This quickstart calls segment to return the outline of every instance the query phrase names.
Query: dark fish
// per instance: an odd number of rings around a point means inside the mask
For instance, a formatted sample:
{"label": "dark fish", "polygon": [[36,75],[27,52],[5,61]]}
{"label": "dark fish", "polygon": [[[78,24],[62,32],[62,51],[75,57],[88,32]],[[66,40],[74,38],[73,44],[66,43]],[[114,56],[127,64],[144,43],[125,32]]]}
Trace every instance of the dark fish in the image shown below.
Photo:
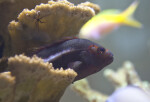
{"label": "dark fish", "polygon": [[74,81],[79,80],[86,77],[99,71],[106,66],[110,64],[113,60],[113,54],[100,45],[85,39],[66,39],[68,40],[63,40],[46,47],[44,47],[35,53],[37,56],[42,58],[45,62],[49,62],[53,63],[54,68],[59,68],[63,67],[65,69],[70,68],[76,71],[78,75],[77,76]]}

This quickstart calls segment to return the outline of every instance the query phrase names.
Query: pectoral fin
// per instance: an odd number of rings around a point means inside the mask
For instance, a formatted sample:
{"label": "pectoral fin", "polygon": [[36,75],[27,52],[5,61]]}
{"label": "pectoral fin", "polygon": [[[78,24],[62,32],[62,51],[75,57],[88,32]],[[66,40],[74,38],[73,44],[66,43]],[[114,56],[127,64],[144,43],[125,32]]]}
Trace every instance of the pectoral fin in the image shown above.
{"label": "pectoral fin", "polygon": [[74,61],[76,62],[72,62],[68,64],[68,68],[74,69],[75,71],[79,69],[82,63],[81,61]]}

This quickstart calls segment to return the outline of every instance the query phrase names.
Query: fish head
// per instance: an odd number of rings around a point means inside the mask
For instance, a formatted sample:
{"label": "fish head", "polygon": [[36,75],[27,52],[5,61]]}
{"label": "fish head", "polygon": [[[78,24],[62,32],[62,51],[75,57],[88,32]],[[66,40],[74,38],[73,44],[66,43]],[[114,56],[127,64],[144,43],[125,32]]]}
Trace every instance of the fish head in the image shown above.
{"label": "fish head", "polygon": [[93,66],[94,69],[95,67],[96,72],[100,70],[111,63],[112,63],[113,59],[113,55],[109,50],[104,48],[103,46],[97,45],[93,45],[89,46],[89,47],[87,51],[88,55],[89,53],[89,58],[88,59],[92,61],[88,61],[87,59],[87,64],[88,62],[91,67]]}
{"label": "fish head", "polygon": [[77,80],[79,80],[88,76],[97,72],[98,72],[105,67],[113,62],[113,54],[108,50],[101,46],[95,45],[90,45],[88,49],[84,51],[82,51],[80,55],[82,59],[82,63],[79,68],[74,69],[78,74],[79,75],[75,78],[75,82]]}

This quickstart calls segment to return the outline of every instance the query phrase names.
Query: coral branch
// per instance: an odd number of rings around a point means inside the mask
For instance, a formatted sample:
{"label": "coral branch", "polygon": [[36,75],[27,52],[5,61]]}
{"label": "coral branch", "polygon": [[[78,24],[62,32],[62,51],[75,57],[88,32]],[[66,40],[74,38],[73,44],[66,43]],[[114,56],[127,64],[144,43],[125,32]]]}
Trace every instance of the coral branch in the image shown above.
{"label": "coral branch", "polygon": [[3,102],[14,102],[12,100],[13,96],[14,92],[13,94],[14,91],[15,77],[11,76],[11,73],[9,72],[3,72],[5,73],[0,73],[0,101]]}
{"label": "coral branch", "polygon": [[[50,1],[46,4],[37,5],[35,8],[31,10],[25,9],[19,14],[18,18],[18,22],[14,21],[10,22],[9,26],[8,27],[12,41],[12,47],[13,53],[15,53],[19,54],[23,52],[29,52],[26,50],[35,47],[37,47],[49,44],[61,38],[69,36],[73,36],[77,35],[82,25],[95,15],[95,11],[90,7],[86,5],[87,6],[82,5],[85,4],[75,6],[75,5],[65,0],[63,1],[57,1],[59,2]],[[95,5],[96,8],[98,9],[97,5]],[[92,3],[92,7],[94,7],[94,3],[93,5]]]}
{"label": "coral branch", "polygon": [[0,18],[0,23],[1,21],[0,30],[0,36],[2,36],[5,42],[5,48],[4,46],[3,56],[8,56],[12,55],[11,48],[11,43],[10,36],[8,32],[8,28],[7,28],[10,21],[15,20],[17,19],[17,15],[25,8],[31,9],[37,5],[41,3],[46,3],[49,1],[47,0],[0,0],[0,13],[1,11]]}
{"label": "coral branch", "polygon": [[72,86],[73,90],[77,92],[77,93],[83,97],[89,102],[105,102],[105,100],[106,100],[108,96],[94,90],[90,88],[90,87],[87,80],[86,79],[82,79],[82,80],[75,82]]}
{"label": "coral branch", "polygon": [[[142,81],[136,71],[133,64],[131,62],[127,61],[125,62],[124,62],[123,66],[116,71],[114,71],[111,69],[106,69],[104,72],[105,77],[111,81],[117,90],[109,97],[100,92],[95,91],[92,89],[90,87],[86,79],[80,80],[82,81],[75,82],[72,89],[76,92],[81,96],[85,98],[88,102],[106,102],[107,99],[107,102],[135,102],[136,98],[132,98],[138,96],[137,100],[139,100],[139,102],[149,102],[150,90],[150,83],[146,81]],[[128,101],[129,100],[131,101]]]}
{"label": "coral branch", "polygon": [[[5,72],[0,74],[0,83],[4,83],[2,84],[0,84],[0,92],[2,92],[0,95],[2,102],[6,102],[6,99],[8,100],[7,102],[48,102],[46,101],[53,102],[58,102],[61,97],[63,94],[67,86],[70,85],[76,76],[77,75],[74,71],[70,69],[64,70],[62,68],[60,69],[56,69],[56,70],[53,68],[51,63],[44,63],[43,60],[35,56],[31,58],[27,57],[23,55],[19,55],[18,57],[17,55],[14,57],[9,58],[8,63],[9,70],[12,72]],[[9,97],[9,101],[7,98],[5,97]]]}
{"label": "coral branch", "polygon": [[106,69],[104,73],[105,76],[113,83],[116,88],[118,88],[126,86],[131,84],[142,88],[142,89],[146,89],[150,88],[150,83],[143,81],[142,82],[139,76],[135,70],[134,66],[131,62],[127,61],[125,62],[124,62],[123,66],[120,68],[115,72],[114,71],[110,69]]}

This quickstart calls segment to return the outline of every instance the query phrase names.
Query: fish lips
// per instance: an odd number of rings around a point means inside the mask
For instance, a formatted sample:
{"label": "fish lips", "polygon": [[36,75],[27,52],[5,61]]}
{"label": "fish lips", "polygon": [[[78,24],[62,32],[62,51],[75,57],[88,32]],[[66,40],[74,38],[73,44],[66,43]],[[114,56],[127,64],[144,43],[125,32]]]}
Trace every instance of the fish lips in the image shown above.
{"label": "fish lips", "polygon": [[114,59],[113,54],[108,50],[106,50],[104,55],[107,65],[112,63]]}
{"label": "fish lips", "polygon": [[[96,64],[97,67],[98,69],[97,70],[100,70],[113,62],[114,59],[113,54],[109,50],[107,50],[101,55],[99,60],[97,59],[98,61],[97,60],[95,64]],[[96,63],[97,63],[97,64]]]}

